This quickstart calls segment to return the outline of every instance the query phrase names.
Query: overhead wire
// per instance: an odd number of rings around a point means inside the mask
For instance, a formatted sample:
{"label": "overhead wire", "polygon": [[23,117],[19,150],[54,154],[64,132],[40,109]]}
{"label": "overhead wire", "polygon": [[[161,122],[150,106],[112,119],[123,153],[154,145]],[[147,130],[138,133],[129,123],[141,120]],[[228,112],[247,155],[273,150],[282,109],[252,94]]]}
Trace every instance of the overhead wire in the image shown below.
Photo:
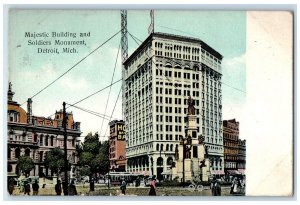
{"label": "overhead wire", "polygon": [[[120,49],[121,45],[121,43],[120,41],[119,47],[117,53],[116,59],[115,61],[113,73],[111,81],[112,84],[114,78],[115,72],[117,65],[119,54]],[[111,90],[112,87],[110,85],[108,96],[105,107],[104,115],[106,114],[108,103],[110,98]],[[103,126],[104,120],[103,118],[102,122],[99,136],[101,136]]]}
{"label": "overhead wire", "polygon": [[[66,109],[70,107],[71,106],[73,106],[80,103],[89,98],[99,93],[100,92],[101,92],[106,89],[115,84],[121,81],[122,79],[122,78],[118,80],[103,88],[91,94],[86,97],[85,97],[80,100],[79,100],[76,102],[72,104],[71,104],[67,107],[66,108]],[[48,118],[53,117],[51,116],[55,115],[55,112],[54,114],[48,116]]]}
{"label": "overhead wire", "polygon": [[[69,107],[73,107],[88,113],[94,115],[103,119],[109,120],[111,119],[107,117],[111,117],[91,110],[88,110],[88,109],[77,106],[67,103],[65,104],[69,105]],[[114,119],[116,119],[115,117]]]}
{"label": "overhead wire", "polygon": [[[118,101],[120,94],[122,90],[122,87],[121,87],[116,100],[115,103],[114,107],[111,114],[109,121],[110,122],[112,118],[112,114],[113,115]],[[110,125],[108,125],[104,134],[105,135],[109,126]]]}

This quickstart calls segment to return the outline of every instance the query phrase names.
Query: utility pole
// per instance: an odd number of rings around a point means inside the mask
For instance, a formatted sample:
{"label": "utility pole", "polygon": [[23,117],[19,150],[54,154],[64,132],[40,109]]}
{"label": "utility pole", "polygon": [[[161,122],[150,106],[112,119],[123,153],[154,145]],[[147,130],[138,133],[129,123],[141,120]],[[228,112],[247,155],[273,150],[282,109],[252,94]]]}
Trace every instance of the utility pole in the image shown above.
{"label": "utility pole", "polygon": [[63,187],[64,187],[64,195],[68,195],[68,168],[67,151],[67,121],[66,108],[66,104],[67,103],[63,102],[63,120],[62,124],[63,122],[64,134],[64,171],[65,179],[65,183]]}
{"label": "utility pole", "polygon": [[127,10],[122,10],[120,11],[121,15],[121,44],[122,62],[122,118],[124,121],[125,107],[125,101],[123,100],[125,97],[125,69],[123,64],[126,60],[128,57],[128,46],[127,27]]}

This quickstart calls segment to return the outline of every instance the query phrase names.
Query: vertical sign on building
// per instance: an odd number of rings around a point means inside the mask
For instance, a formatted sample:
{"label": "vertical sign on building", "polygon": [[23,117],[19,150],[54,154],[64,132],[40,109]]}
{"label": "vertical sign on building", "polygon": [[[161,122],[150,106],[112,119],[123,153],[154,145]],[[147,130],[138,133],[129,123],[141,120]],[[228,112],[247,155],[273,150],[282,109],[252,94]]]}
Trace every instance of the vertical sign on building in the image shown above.
{"label": "vertical sign on building", "polygon": [[125,139],[125,125],[123,124],[117,124],[117,140],[124,141]]}

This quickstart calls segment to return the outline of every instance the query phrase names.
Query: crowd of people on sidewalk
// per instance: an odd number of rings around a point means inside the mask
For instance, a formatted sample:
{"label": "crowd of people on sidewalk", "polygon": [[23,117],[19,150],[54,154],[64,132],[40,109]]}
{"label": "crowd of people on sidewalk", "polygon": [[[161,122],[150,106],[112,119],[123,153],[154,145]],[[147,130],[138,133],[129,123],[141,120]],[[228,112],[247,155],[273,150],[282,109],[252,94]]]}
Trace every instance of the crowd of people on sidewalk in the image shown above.
{"label": "crowd of people on sidewalk", "polygon": [[[150,188],[148,195],[151,196],[156,196],[157,189],[155,183],[156,185],[156,176],[154,175],[148,179],[150,180],[149,184]],[[126,185],[127,185],[125,180],[123,179],[122,179],[120,187],[121,193],[123,195],[127,194],[126,193]],[[136,181],[136,186],[139,186],[140,185],[140,181],[138,178]]]}
{"label": "crowd of people on sidewalk", "polygon": [[231,190],[230,189],[230,194],[245,194],[245,179],[243,178],[234,177],[232,181]]}
{"label": "crowd of people on sidewalk", "polygon": [[[56,195],[61,196],[59,195],[64,195],[73,196],[78,195],[74,179],[68,184],[60,181],[62,180],[58,180],[54,187]],[[245,194],[245,177],[233,177],[231,181],[230,194],[234,195]],[[40,187],[37,179],[32,184],[28,181],[24,181],[22,188],[22,192],[26,195],[31,195],[31,187],[32,189],[32,195],[38,195]],[[212,196],[221,196],[222,190],[221,185],[221,181],[215,177],[211,180],[210,187]],[[148,196],[157,196],[156,179],[155,175],[148,178],[149,182],[149,189]],[[127,184],[124,178],[121,178],[120,185],[121,195],[126,195],[126,190]],[[14,191],[14,180],[8,180],[8,191],[11,196]],[[90,191],[95,191],[95,184],[93,178],[90,181]],[[134,185],[139,186],[139,178]]]}

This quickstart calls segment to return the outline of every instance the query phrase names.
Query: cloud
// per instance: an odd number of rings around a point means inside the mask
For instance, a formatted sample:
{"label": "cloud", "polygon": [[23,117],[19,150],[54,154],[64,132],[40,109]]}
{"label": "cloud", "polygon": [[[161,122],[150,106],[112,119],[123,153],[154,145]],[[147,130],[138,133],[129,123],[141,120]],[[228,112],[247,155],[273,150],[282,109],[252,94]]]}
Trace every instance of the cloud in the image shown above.
{"label": "cloud", "polygon": [[238,68],[242,65],[245,65],[246,61],[246,56],[245,54],[241,54],[243,55],[232,57],[234,58],[226,58],[226,56],[223,60],[222,65],[224,68]]}
{"label": "cloud", "polygon": [[89,83],[83,78],[66,77],[60,82],[62,86],[66,89],[68,89],[72,91],[76,91],[81,90],[87,88]]}

